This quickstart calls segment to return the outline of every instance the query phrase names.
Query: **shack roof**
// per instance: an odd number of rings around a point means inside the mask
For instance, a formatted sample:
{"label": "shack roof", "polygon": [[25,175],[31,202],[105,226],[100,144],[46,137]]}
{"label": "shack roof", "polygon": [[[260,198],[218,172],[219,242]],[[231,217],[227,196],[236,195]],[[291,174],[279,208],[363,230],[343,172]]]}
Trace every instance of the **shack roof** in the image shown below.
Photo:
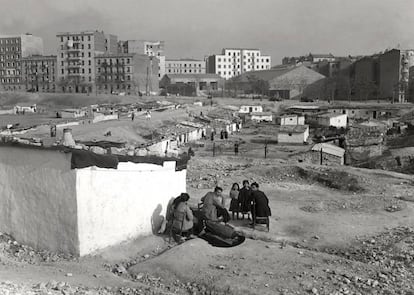
{"label": "shack roof", "polygon": [[270,112],[253,112],[249,115],[254,116],[272,116],[272,113]]}
{"label": "shack roof", "polygon": [[318,117],[325,118],[332,118],[344,116],[348,116],[346,114],[332,113],[323,113],[315,115]]}
{"label": "shack roof", "polygon": [[309,127],[308,125],[282,125],[281,127],[280,125],[279,133],[303,133],[307,131]]}
{"label": "shack roof", "polygon": [[324,153],[325,153],[340,157],[343,157],[345,153],[345,151],[344,149],[332,144],[328,143],[318,143],[313,146],[311,150],[314,151],[321,151]]}

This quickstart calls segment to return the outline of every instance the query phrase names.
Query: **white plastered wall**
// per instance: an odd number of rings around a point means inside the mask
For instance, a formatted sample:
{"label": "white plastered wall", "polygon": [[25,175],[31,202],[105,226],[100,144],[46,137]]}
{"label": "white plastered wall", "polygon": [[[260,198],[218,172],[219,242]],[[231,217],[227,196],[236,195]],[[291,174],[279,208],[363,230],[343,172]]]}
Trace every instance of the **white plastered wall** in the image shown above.
{"label": "white plastered wall", "polygon": [[38,249],[47,249],[52,251],[78,254],[78,247],[76,193],[76,176],[75,171],[70,169],[70,155],[62,152],[29,148],[1,146],[0,151],[0,231],[10,234],[19,242],[29,245]]}
{"label": "white plastered wall", "polygon": [[175,163],[166,162],[163,166],[152,165],[154,169],[148,164],[125,164],[120,170],[110,169],[102,169],[93,167],[76,170],[76,181],[80,254],[82,256],[111,245],[142,235],[152,234],[161,221],[160,216],[165,216],[166,209],[170,200],[186,190],[186,170],[175,171]]}

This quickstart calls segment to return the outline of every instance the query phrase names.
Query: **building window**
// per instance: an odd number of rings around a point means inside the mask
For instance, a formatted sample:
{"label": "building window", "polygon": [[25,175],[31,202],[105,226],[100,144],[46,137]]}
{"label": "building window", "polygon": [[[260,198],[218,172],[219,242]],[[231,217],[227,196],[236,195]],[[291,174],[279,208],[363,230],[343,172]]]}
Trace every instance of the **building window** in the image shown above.
{"label": "building window", "polygon": [[91,49],[91,44],[88,44],[88,49]]}
{"label": "building window", "polygon": [[88,52],[88,57],[91,57],[91,52]]}
{"label": "building window", "polygon": [[88,41],[91,41],[91,36],[89,34],[88,39]]}
{"label": "building window", "polygon": [[61,74],[64,74],[64,69],[62,69],[61,72]]}
{"label": "building window", "polygon": [[91,63],[91,60],[88,60],[88,64],[90,67]]}
{"label": "building window", "polygon": [[90,67],[88,71],[89,73],[90,75],[91,73],[91,69]]}

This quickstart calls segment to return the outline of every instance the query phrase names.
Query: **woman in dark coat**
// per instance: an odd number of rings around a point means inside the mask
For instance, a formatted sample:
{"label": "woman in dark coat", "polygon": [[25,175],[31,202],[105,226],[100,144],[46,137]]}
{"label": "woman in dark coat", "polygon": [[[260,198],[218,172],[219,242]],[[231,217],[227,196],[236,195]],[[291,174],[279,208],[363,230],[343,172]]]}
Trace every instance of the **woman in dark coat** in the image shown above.
{"label": "woman in dark coat", "polygon": [[[252,217],[254,221],[256,217],[267,217],[271,216],[271,210],[269,206],[269,201],[267,197],[263,192],[259,190],[259,185],[256,183],[252,183],[251,188],[252,189],[251,194],[251,199],[254,206],[252,209]],[[253,211],[253,208],[255,208],[255,211]]]}
{"label": "woman in dark coat", "polygon": [[238,198],[240,209],[241,214],[242,212],[242,219],[244,219],[244,214],[248,214],[248,219],[250,220],[251,202],[251,191],[248,180],[244,180],[242,189],[240,189]]}

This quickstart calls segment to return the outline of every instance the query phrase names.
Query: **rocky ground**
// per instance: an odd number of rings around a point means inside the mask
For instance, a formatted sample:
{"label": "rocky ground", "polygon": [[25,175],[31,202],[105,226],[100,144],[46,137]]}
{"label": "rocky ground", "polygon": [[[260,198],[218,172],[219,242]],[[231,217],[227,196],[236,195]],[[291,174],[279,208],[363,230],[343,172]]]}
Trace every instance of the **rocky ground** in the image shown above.
{"label": "rocky ground", "polygon": [[222,186],[227,194],[232,183],[244,180],[257,181],[270,200],[272,215],[269,234],[261,226],[254,230],[248,226],[248,220],[232,220],[231,224],[245,233],[247,239],[242,245],[232,248],[217,248],[200,239],[194,239],[179,245],[169,242],[167,237],[157,236],[144,238],[104,250],[94,256],[79,258],[33,249],[14,241],[10,235],[0,234],[0,294],[414,294],[414,233],[413,204],[414,180],[413,176],[391,172],[344,167],[324,167],[308,165],[293,165],[285,160],[227,156],[210,157],[202,156],[196,151],[196,157],[190,161],[188,171],[188,191],[191,196],[191,204],[196,205],[201,197],[216,185]]}

